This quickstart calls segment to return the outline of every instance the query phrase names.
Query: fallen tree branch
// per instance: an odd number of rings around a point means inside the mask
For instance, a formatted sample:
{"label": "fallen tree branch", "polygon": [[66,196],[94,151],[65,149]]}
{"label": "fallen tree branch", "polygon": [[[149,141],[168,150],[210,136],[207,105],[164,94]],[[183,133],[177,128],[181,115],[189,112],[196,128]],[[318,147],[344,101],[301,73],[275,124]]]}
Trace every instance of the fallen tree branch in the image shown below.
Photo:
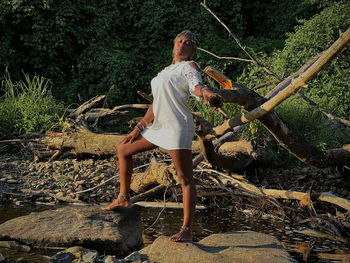
{"label": "fallen tree branch", "polygon": [[[244,124],[259,118],[263,116],[274,109],[278,105],[285,100],[298,91],[301,87],[307,87],[307,82],[311,80],[325,65],[327,63],[333,59],[350,41],[350,27],[348,30],[343,33],[338,40],[333,43],[317,60],[316,62],[311,65],[308,69],[299,76],[291,81],[290,85],[286,88],[282,90],[273,97],[268,100],[254,109],[242,115],[230,120],[226,121],[225,124],[226,127],[231,128]],[[217,130],[222,130],[218,128]],[[222,131],[221,132],[219,135],[221,135]]]}
{"label": "fallen tree branch", "polygon": [[235,57],[225,57],[219,56],[209,51],[199,47],[197,47],[197,50],[199,50],[209,54],[219,59],[234,60],[242,61],[247,62],[254,62],[254,60],[246,59],[239,58]]}
{"label": "fallen tree branch", "polygon": [[330,119],[334,121],[338,122],[347,126],[350,127],[350,121],[348,120],[343,119],[336,116],[333,113],[329,111],[317,104],[313,101],[304,95],[303,91],[301,90],[296,94],[299,96],[309,104],[314,107],[318,109],[320,111],[326,116]]}
{"label": "fallen tree branch", "polygon": [[147,198],[155,195],[163,191],[166,187],[165,185],[159,185],[143,193],[141,193],[137,195],[130,198],[130,201],[133,203],[143,200]]}
{"label": "fallen tree branch", "polygon": [[83,114],[88,111],[92,108],[99,104],[101,101],[105,99],[105,95],[99,95],[101,96],[96,96],[93,98],[87,101],[80,106],[76,109],[72,111],[69,115],[70,118],[76,117],[82,114]]}
{"label": "fallen tree branch", "polygon": [[122,109],[127,108],[134,108],[145,109],[149,109],[147,108],[151,105],[147,104],[125,104],[127,105],[123,105],[117,106],[112,109],[113,111]]}
{"label": "fallen tree branch", "polygon": [[59,195],[47,192],[41,191],[36,191],[29,189],[22,189],[21,191],[26,194],[31,196],[32,198],[35,197],[51,197],[60,201],[71,203],[87,204],[87,203],[78,199],[75,199],[63,196],[59,196]]}
{"label": "fallen tree branch", "polygon": [[[258,119],[268,130],[280,144],[300,160],[305,163],[319,168],[323,168],[333,166],[339,166],[350,167],[350,145],[347,145],[342,148],[323,151],[312,145],[301,136],[289,128],[289,127],[285,122],[275,111],[272,111],[267,113]],[[264,103],[266,99],[253,91],[235,83],[233,83],[233,90],[216,90],[215,92],[221,95],[225,102],[235,103],[248,111],[257,108]],[[240,117],[223,122],[225,123],[212,129],[209,129],[202,134],[203,140],[210,140],[216,137],[220,137],[237,124],[236,120],[238,119],[241,124]],[[215,71],[216,73],[210,75],[219,75],[219,72],[208,66],[204,71]],[[226,78],[223,74],[220,78]],[[307,69],[308,71],[312,66]]]}
{"label": "fallen tree branch", "polygon": [[[312,202],[310,193],[306,193],[286,190],[268,189],[258,187],[246,181],[239,180],[231,177],[223,173],[210,169],[201,169],[200,171],[204,171],[217,174],[221,182],[226,185],[228,184],[245,191],[256,196],[265,197],[263,196],[269,197],[285,199],[293,199],[301,201],[301,206],[312,206]],[[316,200],[330,203],[339,206],[348,211],[350,211],[350,201],[346,199],[336,196],[329,192],[319,193],[320,194],[314,193],[313,195]]]}
{"label": "fallen tree branch", "polygon": [[[255,58],[247,51],[246,47],[242,45],[240,41],[222,21],[216,16],[214,12],[209,9],[205,4],[206,3],[201,3],[201,5],[211,13],[223,26],[229,33],[231,37],[235,38],[234,39],[242,50],[251,58],[251,62],[255,62],[256,63],[266,72],[270,75],[274,76],[277,80],[282,81],[282,78],[275,73],[273,72],[262,63]],[[336,116],[328,111],[324,109],[308,98],[304,96],[301,96],[306,102],[313,106],[314,106],[329,118],[332,120],[334,120],[344,124],[348,126],[350,126],[350,121],[344,120]],[[273,94],[273,96],[266,96],[271,98],[272,97],[277,94],[276,92],[276,88],[275,88],[268,94]],[[286,81],[284,81],[285,83],[289,81],[291,81],[299,75],[294,73],[294,77]],[[310,65],[310,66],[317,60],[320,55],[318,55],[312,60],[314,60]],[[249,115],[245,115],[240,118],[246,118],[250,117]],[[278,91],[280,91],[284,89],[283,85],[280,86],[283,88],[279,88]],[[264,82],[264,85],[262,84],[260,85],[264,86],[266,84]],[[258,85],[259,89],[262,86]],[[252,121],[247,119],[247,122]],[[257,88],[254,87],[254,89],[257,89]],[[294,93],[293,90],[292,93]],[[237,126],[239,125],[238,123]]]}

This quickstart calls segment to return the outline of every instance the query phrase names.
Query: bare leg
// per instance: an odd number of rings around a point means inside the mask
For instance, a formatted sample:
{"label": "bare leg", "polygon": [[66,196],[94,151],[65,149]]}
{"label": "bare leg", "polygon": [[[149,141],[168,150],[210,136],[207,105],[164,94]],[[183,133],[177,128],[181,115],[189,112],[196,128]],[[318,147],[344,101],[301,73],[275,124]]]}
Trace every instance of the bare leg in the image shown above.
{"label": "bare leg", "polygon": [[137,153],[157,148],[156,146],[145,139],[140,135],[135,141],[122,144],[119,144],[117,148],[119,166],[120,178],[120,191],[117,199],[107,206],[102,209],[105,210],[113,210],[119,207],[127,207],[131,205],[130,198],[130,186],[133,167],[133,163],[132,156]]}
{"label": "bare leg", "polygon": [[183,225],[179,233],[173,235],[170,240],[175,242],[192,241],[191,225],[194,217],[196,201],[196,190],[193,177],[192,162],[192,154],[190,150],[180,149],[182,150],[171,150],[170,153],[179,179],[181,184],[182,189],[183,205],[183,215],[184,213],[183,221]]}

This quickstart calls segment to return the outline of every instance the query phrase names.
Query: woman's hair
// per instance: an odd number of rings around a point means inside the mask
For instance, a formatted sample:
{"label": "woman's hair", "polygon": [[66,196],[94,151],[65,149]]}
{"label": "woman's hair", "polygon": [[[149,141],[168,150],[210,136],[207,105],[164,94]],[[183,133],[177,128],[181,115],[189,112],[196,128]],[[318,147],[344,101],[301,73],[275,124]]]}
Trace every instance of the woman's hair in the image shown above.
{"label": "woman's hair", "polygon": [[188,39],[193,43],[196,49],[199,44],[199,43],[198,39],[195,34],[188,30],[185,30],[181,32],[175,37],[174,42],[175,43],[177,39],[181,36],[185,36]]}

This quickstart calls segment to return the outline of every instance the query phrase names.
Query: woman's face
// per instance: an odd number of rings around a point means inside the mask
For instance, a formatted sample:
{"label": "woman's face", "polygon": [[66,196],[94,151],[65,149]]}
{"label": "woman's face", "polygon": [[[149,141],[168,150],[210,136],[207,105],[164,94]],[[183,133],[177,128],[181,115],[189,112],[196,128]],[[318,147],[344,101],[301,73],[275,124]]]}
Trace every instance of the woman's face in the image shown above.
{"label": "woman's face", "polygon": [[195,47],[194,43],[185,36],[184,35],[180,35],[175,41],[173,49],[173,55],[174,59],[183,60],[187,60],[192,56],[195,51]]}

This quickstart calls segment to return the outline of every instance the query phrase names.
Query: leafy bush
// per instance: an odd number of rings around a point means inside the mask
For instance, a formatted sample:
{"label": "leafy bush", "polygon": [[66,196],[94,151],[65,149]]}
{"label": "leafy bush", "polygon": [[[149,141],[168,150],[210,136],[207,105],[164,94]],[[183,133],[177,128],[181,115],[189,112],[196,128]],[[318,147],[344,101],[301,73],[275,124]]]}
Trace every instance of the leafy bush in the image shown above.
{"label": "leafy bush", "polygon": [[[339,37],[339,30],[346,30],[350,25],[350,2],[343,2],[341,1],[329,7],[313,17],[309,20],[300,21],[301,25],[297,26],[294,33],[289,33],[284,49],[280,51],[275,51],[271,57],[263,53],[257,55],[264,63],[280,76],[286,77],[292,74],[300,68],[305,63],[316,55],[325,50]],[[312,80],[308,83],[309,87],[304,90],[306,95],[321,106],[333,112],[338,116],[346,119],[350,119],[350,92],[349,88],[350,78],[350,49],[348,46]],[[335,147],[340,147],[349,142],[349,135],[344,129],[337,127],[328,120],[323,114],[300,98],[296,96],[293,96],[281,104],[276,109],[292,127],[296,131],[302,134],[313,144],[322,149],[327,149]],[[237,78],[237,82],[252,88],[260,83],[275,81],[273,77],[266,75],[259,66],[255,64],[250,64],[240,77]],[[272,84],[257,91],[263,96],[276,85]]]}
{"label": "leafy bush", "polygon": [[50,92],[51,85],[49,80],[39,76],[35,76],[31,79],[28,74],[24,74],[24,81],[19,81],[15,83],[11,80],[10,76],[7,72],[3,79],[1,88],[4,93],[0,101],[0,126],[8,130],[8,131],[20,134],[26,134],[30,132],[44,132],[58,124],[64,110],[64,104],[56,103]]}
{"label": "leafy bush", "polygon": [[[15,80],[19,80],[22,70],[31,74],[36,73],[52,80],[54,85],[52,91],[54,97],[69,103],[76,102],[80,103],[94,96],[109,93],[108,101],[111,105],[134,102],[141,99],[137,96],[136,90],[150,91],[149,83],[158,71],[171,63],[172,41],[176,34],[185,29],[193,30],[199,36],[202,47],[216,51],[220,50],[222,54],[235,53],[238,49],[233,42],[227,42],[227,36],[225,31],[201,5],[199,1],[163,1],[143,0],[109,1],[105,0],[82,1],[31,0],[21,0],[17,1],[0,1],[0,31],[4,33],[0,35],[0,71],[4,71],[6,66]],[[216,11],[224,10],[222,17],[235,32],[242,33],[239,11],[242,3],[235,1],[216,1],[210,0],[206,3]],[[212,58],[205,54],[197,54],[199,63]]]}

